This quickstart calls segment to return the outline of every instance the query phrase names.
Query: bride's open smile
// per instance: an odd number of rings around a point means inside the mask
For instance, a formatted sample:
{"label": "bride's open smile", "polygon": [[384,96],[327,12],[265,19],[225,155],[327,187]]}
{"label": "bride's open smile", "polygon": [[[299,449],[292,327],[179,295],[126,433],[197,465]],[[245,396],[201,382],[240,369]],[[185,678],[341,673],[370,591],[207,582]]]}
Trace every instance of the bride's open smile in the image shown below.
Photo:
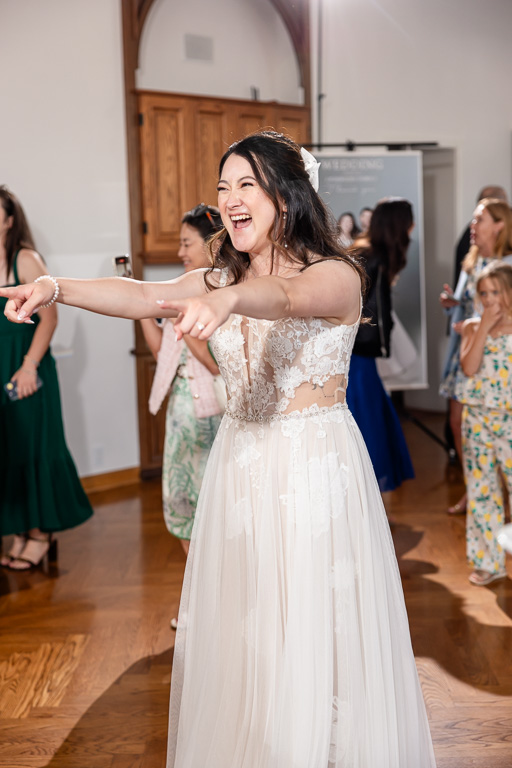
{"label": "bride's open smile", "polygon": [[266,256],[270,255],[270,246],[268,234],[273,226],[276,212],[273,203],[261,187],[255,177],[250,163],[244,158],[233,153],[226,161],[222,170],[222,176],[218,184],[218,205],[223,222],[229,234],[234,247],[241,252],[249,253],[254,256],[262,255]]}

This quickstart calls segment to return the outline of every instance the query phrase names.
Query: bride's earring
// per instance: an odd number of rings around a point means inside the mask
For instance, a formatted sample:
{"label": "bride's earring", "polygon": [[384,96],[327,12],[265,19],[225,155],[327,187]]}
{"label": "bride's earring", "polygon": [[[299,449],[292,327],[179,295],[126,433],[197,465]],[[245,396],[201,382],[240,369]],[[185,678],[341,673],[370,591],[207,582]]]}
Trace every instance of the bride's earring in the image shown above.
{"label": "bride's earring", "polygon": [[[287,212],[285,211],[283,211],[283,233],[286,229]],[[287,249],[288,247],[288,245],[286,241],[286,239],[284,236],[284,248]]]}

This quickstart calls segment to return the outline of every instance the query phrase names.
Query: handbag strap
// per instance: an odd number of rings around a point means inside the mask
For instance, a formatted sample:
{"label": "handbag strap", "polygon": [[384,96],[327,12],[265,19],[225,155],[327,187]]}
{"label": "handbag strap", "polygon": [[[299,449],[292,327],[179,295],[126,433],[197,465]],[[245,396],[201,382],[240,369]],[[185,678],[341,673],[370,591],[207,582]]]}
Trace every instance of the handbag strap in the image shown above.
{"label": "handbag strap", "polygon": [[381,354],[384,358],[388,358],[388,352],[385,341],[385,337],[382,310],[381,283],[382,285],[382,268],[379,264],[376,286],[376,296],[377,318],[377,323],[379,331],[381,350]]}
{"label": "handbag strap", "polygon": [[20,283],[18,274],[17,263],[18,256],[20,249],[18,249],[15,254],[13,260],[12,266],[15,283],[16,286],[21,284]]}

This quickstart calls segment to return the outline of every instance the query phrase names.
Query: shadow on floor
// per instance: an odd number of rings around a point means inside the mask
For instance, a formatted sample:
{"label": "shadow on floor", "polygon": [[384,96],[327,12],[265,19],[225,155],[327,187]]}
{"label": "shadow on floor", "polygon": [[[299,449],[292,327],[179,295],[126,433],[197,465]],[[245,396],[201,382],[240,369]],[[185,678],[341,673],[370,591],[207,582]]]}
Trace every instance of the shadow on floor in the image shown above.
{"label": "shadow on floor", "polygon": [[[512,686],[508,672],[512,634],[512,627],[485,623],[486,616],[481,608],[481,619],[472,611],[466,611],[466,601],[443,584],[428,577],[438,573],[438,568],[430,562],[404,558],[405,554],[417,546],[423,534],[402,523],[392,525],[392,529],[410,622],[412,642],[416,656],[432,658],[450,674],[469,685],[484,691],[492,688],[494,695],[511,696]],[[512,616],[512,580],[505,579],[480,588],[468,586],[470,600],[472,590],[485,589],[495,594],[497,604],[506,615]]]}
{"label": "shadow on floor", "polygon": [[83,715],[45,768],[165,768],[170,680],[173,655],[173,647],[159,655],[142,658],[125,671],[90,707]]}

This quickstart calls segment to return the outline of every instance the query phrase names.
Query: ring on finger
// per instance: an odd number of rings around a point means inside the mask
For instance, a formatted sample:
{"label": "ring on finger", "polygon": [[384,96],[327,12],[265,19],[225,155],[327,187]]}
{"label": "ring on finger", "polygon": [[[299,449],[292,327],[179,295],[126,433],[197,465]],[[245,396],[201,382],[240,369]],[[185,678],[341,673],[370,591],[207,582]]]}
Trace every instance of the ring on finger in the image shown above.
{"label": "ring on finger", "polygon": [[206,326],[202,323],[198,321],[197,323],[196,321],[196,325],[200,332],[204,330]]}

